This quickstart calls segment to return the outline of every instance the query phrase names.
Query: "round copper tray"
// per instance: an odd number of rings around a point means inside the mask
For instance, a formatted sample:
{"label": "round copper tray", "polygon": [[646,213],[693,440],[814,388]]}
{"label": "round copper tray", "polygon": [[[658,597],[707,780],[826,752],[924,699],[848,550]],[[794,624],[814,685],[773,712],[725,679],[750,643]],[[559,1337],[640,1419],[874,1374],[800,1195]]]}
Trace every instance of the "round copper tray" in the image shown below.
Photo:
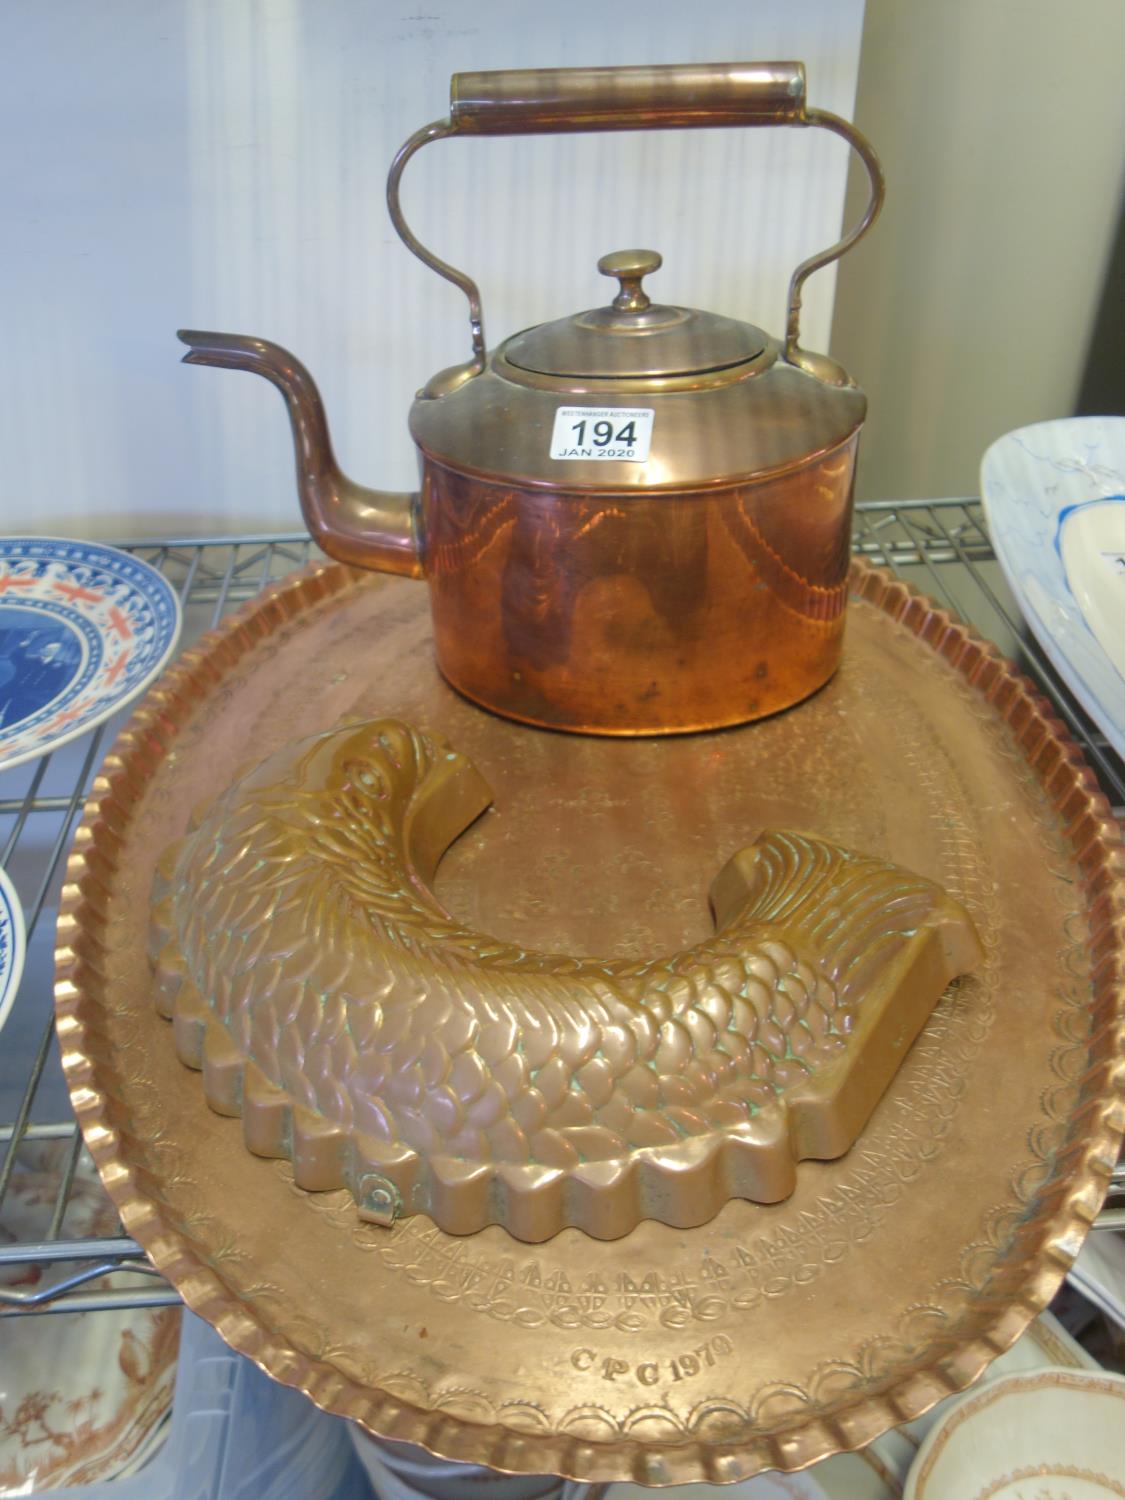
{"label": "round copper tray", "polygon": [[[75,843],[60,920],[57,1002],[64,1066],[86,1140],[128,1229],[195,1310],[272,1375],[381,1435],[415,1442],[449,1458],[590,1480],[733,1481],[770,1467],[790,1470],[863,1443],[972,1381],[1050,1299],[1102,1201],[1125,1121],[1125,995],[1121,980],[1125,866],[1119,831],[1079,754],[1027,683],[988,646],[888,575],[856,565],[844,666],[828,686],[797,710],[741,729],[687,739],[594,741],[522,728],[481,713],[448,690],[432,667],[423,588],[327,565],[290,577],[184,656],[146,700],[104,765]],[[396,714],[442,734],[473,759],[495,791],[495,807],[453,848],[438,874],[438,893],[453,912],[483,929],[543,947],[634,955],[693,942],[710,930],[704,895],[718,866],[765,824],[803,827],[941,880],[972,912],[988,954],[984,969],[946,994],[854,1149],[839,1162],[803,1164],[795,1196],[773,1208],[731,1201],[708,1226],[685,1232],[650,1223],[611,1243],[568,1230],[542,1246],[519,1244],[498,1227],[458,1240],[413,1217],[389,1229],[360,1223],[347,1193],[302,1194],[287,1165],[248,1156],[236,1121],[211,1114],[153,1007],[145,949],[150,881],[159,852],[247,761],[352,714]]]}

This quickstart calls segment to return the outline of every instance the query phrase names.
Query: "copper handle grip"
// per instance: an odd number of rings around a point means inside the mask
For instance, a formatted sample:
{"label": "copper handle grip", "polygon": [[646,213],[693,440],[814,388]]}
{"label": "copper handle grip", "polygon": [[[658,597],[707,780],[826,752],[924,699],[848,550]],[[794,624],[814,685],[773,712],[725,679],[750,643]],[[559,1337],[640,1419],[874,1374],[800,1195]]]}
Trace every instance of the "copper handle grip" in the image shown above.
{"label": "copper handle grip", "polygon": [[676,128],[801,122],[804,116],[805,74],[800,62],[756,63],[493,71],[455,74],[450,87],[450,119],[456,133],[486,135]]}
{"label": "copper handle grip", "polygon": [[480,293],[475,281],[423,247],[404,220],[399,200],[399,184],[406,164],[424,144],[456,135],[501,135],[611,130],[778,125],[823,127],[844,138],[859,155],[868,174],[870,194],[860,220],[834,245],[802,262],[793,273],[789,286],[785,357],[829,379],[847,379],[828,361],[802,353],[798,343],[802,286],[808,276],[839,258],[864,235],[881,210],[885,189],[880,163],[871,145],[856,127],[832,113],[806,108],[804,66],[798,62],[757,63],[544,70],[511,70],[455,74],[451,81],[450,117],[419,129],[396,153],[387,179],[387,209],[400,238],[421,261],[464,292],[469,302],[473,355],[465,373],[482,371],[486,356]]}

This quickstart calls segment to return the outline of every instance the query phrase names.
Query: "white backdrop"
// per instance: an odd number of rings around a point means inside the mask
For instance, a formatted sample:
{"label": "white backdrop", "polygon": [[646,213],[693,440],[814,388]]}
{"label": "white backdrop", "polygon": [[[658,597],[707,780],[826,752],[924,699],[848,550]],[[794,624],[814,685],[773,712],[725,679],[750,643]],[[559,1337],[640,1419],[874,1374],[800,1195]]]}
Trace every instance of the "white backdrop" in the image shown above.
{"label": "white backdrop", "polygon": [[[592,0],[550,6],[526,0],[427,0],[425,7],[361,0],[10,0],[0,7],[0,327],[4,343],[0,398],[3,529],[106,537],[299,526],[287,424],[278,393],[251,375],[179,366],[175,328],[185,326],[258,334],[288,345],[310,366],[326,398],[340,462],[364,483],[410,489],[417,472],[405,419],[414,390],[434,371],[469,355],[465,299],[408,254],[388,224],[382,192],[394,149],[417,127],[446,113],[451,72],[485,68],[801,58],[807,63],[810,103],[852,116],[864,0],[654,0],[632,13]],[[403,209],[424,242],[480,281],[490,345],[528,324],[603,302],[612,288],[594,268],[600,253],[636,244],[660,249],[666,265],[650,286],[656,298],[729,312],[783,333],[785,286],[794,263],[839,235],[848,149],[822,131],[771,129],[451,141],[430,146],[406,169]],[[826,349],[835,276],[831,270],[808,286],[802,343]]]}

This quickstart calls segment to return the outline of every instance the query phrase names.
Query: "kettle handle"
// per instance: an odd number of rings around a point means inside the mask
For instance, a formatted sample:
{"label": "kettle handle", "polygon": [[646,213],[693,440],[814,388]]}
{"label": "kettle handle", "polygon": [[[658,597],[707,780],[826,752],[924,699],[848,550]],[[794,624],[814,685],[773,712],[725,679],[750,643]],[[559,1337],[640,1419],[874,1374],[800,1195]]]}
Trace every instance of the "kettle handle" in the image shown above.
{"label": "kettle handle", "polygon": [[402,241],[423,263],[460,288],[469,300],[473,355],[470,374],[484,369],[486,355],[480,294],[476,282],[423,247],[405,222],[399,200],[399,185],[405,165],[423,145],[456,135],[498,135],[731,126],[787,125],[824,127],[845,139],[862,160],[869,179],[869,198],[861,218],[837,243],[798,264],[789,283],[785,358],[831,377],[829,362],[803,354],[798,345],[802,287],[808,276],[844,255],[866,233],[882,207],[886,185],[874,148],[856,127],[835,114],[806,107],[804,65],[798,61],[757,63],[492,71],[455,74],[450,83],[450,117],[421,128],[400,148],[392,163],[387,180],[387,202],[391,220]]}

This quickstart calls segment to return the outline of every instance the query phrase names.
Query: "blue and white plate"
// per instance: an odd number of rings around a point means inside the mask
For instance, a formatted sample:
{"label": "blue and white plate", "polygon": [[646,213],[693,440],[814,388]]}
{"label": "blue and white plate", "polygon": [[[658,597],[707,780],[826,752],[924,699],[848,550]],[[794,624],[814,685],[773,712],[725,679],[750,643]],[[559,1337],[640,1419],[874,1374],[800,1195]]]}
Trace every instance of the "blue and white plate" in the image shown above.
{"label": "blue and white plate", "polygon": [[1125,417],[1084,417],[1050,421],[1016,430],[999,439],[985,452],[981,472],[982,497],[996,554],[1026,620],[1061,677],[1119,754],[1125,756],[1125,652]]}
{"label": "blue and white plate", "polygon": [[0,867],[0,1030],[2,1028],[15,999],[23,969],[26,943],[22,909],[17,895],[4,870]]}
{"label": "blue and white plate", "polygon": [[119,550],[99,543],[44,538],[0,537],[0,770],[8,768],[60,746],[105,720],[144,690],[161,670],[174,650],[182,624],[178,595],[153,567]]}

